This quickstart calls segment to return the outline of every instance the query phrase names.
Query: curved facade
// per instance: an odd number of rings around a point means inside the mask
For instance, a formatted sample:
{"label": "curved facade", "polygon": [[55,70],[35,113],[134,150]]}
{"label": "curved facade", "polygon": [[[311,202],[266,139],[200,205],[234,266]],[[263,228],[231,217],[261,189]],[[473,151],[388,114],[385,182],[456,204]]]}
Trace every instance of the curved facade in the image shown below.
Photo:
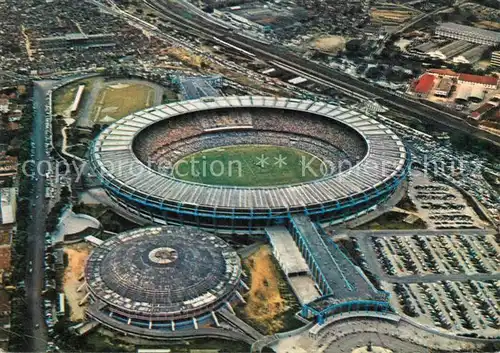
{"label": "curved facade", "polygon": [[[92,145],[91,163],[96,174],[114,200],[129,211],[157,223],[164,224],[168,222],[196,225],[200,227],[236,230],[258,230],[270,225],[283,223],[293,214],[305,214],[315,221],[334,222],[347,220],[364,213],[387,199],[405,178],[409,167],[409,157],[403,144],[396,134],[379,122],[356,111],[337,105],[285,98],[245,96],[209,98],[160,106],[133,114],[116,122],[103,131]],[[222,139],[236,136],[243,133],[248,136],[276,134],[295,143],[319,145],[324,153],[350,162],[351,168],[342,168],[317,180],[298,184],[273,187],[239,187],[206,185],[178,180],[156,168],[155,162],[172,159],[172,151],[179,151],[182,146],[194,147],[196,143],[216,134]]]}
{"label": "curved facade", "polygon": [[116,321],[116,325],[125,324],[150,329],[170,329],[176,325],[193,327],[194,319],[202,322],[223,304],[232,300],[240,283],[241,265],[237,253],[221,239],[213,235],[191,227],[168,226],[168,227],[143,228],[122,233],[106,241],[98,247],[94,249],[87,263],[85,274],[88,289],[92,298],[88,314],[97,319],[106,315],[108,320],[99,320],[107,323]]}

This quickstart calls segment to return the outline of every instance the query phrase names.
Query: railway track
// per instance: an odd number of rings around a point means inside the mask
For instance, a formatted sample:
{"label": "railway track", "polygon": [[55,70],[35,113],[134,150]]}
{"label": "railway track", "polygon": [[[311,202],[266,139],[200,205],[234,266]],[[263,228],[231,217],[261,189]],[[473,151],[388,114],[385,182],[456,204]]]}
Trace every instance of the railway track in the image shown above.
{"label": "railway track", "polygon": [[462,118],[444,110],[424,103],[386,90],[355,78],[321,64],[313,62],[296,55],[285,48],[278,45],[269,45],[234,32],[232,28],[208,20],[204,17],[192,12],[180,3],[173,4],[163,0],[144,0],[147,6],[162,14],[163,18],[179,29],[185,31],[198,37],[232,49],[240,49],[241,53],[264,60],[271,64],[278,64],[299,75],[303,73],[345,94],[361,99],[361,97],[375,99],[391,109],[416,118],[424,122],[435,124],[449,131],[458,131],[488,142],[500,149],[500,137],[482,130],[470,124]]}

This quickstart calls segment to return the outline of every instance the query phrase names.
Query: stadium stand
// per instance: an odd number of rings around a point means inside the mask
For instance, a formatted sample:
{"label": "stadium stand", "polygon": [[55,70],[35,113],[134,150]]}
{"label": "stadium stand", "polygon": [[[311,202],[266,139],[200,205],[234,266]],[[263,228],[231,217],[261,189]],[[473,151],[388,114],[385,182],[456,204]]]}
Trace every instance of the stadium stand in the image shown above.
{"label": "stadium stand", "polygon": [[[127,210],[153,222],[164,224],[171,222],[221,229],[260,231],[273,224],[280,224],[294,214],[306,214],[316,221],[345,220],[375,207],[390,197],[407,175],[410,160],[405,147],[396,134],[382,124],[358,111],[331,104],[286,98],[247,96],[233,96],[187,101],[160,106],[135,113],[112,124],[100,134],[91,147],[90,159],[91,165],[112,199]],[[270,141],[274,136],[280,144],[295,139],[296,147],[323,156],[327,155],[334,160],[345,156],[354,163],[352,167],[310,182],[272,187],[244,187],[207,185],[180,180],[155,170],[152,162],[159,164],[175,161],[172,152],[181,156],[194,150],[228,143],[235,144],[240,139],[251,138],[252,143]]]}

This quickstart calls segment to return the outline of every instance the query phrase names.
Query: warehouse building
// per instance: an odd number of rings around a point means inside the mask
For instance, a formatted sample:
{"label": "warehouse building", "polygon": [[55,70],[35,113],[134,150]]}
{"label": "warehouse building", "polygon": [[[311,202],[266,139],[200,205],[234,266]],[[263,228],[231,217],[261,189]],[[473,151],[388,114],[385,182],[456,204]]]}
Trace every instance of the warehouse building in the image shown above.
{"label": "warehouse building", "polygon": [[436,29],[435,34],[439,36],[455,39],[462,40],[473,43],[489,45],[494,46],[500,43],[500,33],[473,27],[448,22],[442,24]]}

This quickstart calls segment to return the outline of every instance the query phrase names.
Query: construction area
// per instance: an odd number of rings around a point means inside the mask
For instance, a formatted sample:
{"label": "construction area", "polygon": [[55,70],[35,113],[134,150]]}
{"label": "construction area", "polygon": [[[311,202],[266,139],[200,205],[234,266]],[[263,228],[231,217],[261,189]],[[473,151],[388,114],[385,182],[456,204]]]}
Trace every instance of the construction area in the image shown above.
{"label": "construction area", "polygon": [[386,3],[387,4],[373,6],[370,10],[370,19],[372,24],[381,25],[392,26],[396,26],[407,22],[414,17],[420,12],[413,8],[402,5]]}
{"label": "construction area", "polygon": [[244,296],[246,303],[244,306],[236,308],[237,315],[262,332],[269,335],[286,329],[290,329],[289,324],[290,319],[297,324],[293,316],[299,309],[298,304],[293,293],[289,288],[273,258],[271,250],[269,246],[266,245],[261,247],[253,254],[243,261],[243,267],[249,278],[248,285],[250,289]]}
{"label": "construction area", "polygon": [[342,52],[345,48],[346,43],[346,39],[342,36],[333,35],[331,36],[322,36],[318,38],[313,41],[311,46],[316,49],[322,52],[333,54],[340,52]]}
{"label": "construction area", "polygon": [[64,251],[68,260],[68,264],[64,271],[63,284],[65,298],[70,310],[69,319],[73,322],[82,322],[85,318],[86,304],[81,302],[85,299],[86,292],[80,289],[84,283],[84,272],[86,263],[92,247],[85,243],[78,243],[80,244],[65,246]]}

